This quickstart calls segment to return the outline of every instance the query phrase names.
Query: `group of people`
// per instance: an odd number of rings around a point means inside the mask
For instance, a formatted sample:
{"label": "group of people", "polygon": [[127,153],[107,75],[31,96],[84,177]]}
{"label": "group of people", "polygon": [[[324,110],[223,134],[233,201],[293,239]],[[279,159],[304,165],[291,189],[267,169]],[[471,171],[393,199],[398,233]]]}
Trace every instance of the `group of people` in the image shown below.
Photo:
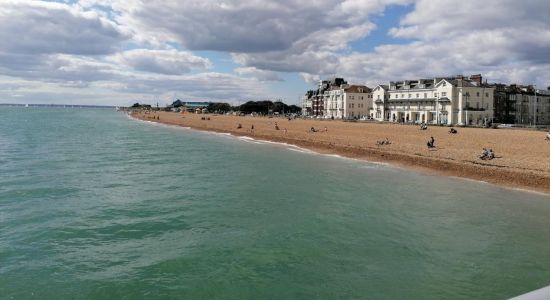
{"label": "group of people", "polygon": [[459,132],[457,130],[452,127],[451,127],[449,131],[450,134],[456,134]]}
{"label": "group of people", "polygon": [[427,130],[428,128],[428,127],[426,123],[421,123],[420,126],[420,130]]}
{"label": "group of people", "polygon": [[[310,132],[318,132],[321,130],[318,130],[313,127],[311,127],[310,130]],[[328,131],[328,128],[325,126],[323,131],[326,132]]]}
{"label": "group of people", "polygon": [[381,145],[390,145],[391,143],[391,142],[387,137],[383,140],[380,140],[375,143],[380,146]]}
{"label": "group of people", "polygon": [[479,158],[483,160],[491,160],[495,158],[495,154],[492,149],[488,149],[484,148],[483,149],[482,153]]}

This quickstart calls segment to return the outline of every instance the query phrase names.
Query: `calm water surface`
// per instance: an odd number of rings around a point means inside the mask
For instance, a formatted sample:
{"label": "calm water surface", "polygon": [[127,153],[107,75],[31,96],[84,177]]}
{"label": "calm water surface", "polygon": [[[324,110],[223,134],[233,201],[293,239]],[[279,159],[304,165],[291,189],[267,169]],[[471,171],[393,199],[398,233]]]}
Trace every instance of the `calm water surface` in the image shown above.
{"label": "calm water surface", "polygon": [[450,178],[428,176],[386,166],[299,152],[294,148],[130,120],[123,114],[108,110],[72,109],[0,108],[0,299],[167,299],[332,299],[336,298],[405,299],[503,299],[550,284],[550,196],[503,189],[491,185]]}

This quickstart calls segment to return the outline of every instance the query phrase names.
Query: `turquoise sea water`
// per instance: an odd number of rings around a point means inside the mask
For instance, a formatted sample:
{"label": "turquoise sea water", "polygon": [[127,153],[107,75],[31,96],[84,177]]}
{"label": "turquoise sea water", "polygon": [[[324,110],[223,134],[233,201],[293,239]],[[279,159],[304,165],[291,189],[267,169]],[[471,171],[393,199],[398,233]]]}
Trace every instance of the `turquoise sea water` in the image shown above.
{"label": "turquoise sea water", "polygon": [[491,185],[458,179],[423,175],[392,167],[302,152],[295,148],[131,120],[123,114],[108,110],[74,109],[0,108],[0,299],[367,299],[504,299],[550,284],[550,196],[499,188]]}

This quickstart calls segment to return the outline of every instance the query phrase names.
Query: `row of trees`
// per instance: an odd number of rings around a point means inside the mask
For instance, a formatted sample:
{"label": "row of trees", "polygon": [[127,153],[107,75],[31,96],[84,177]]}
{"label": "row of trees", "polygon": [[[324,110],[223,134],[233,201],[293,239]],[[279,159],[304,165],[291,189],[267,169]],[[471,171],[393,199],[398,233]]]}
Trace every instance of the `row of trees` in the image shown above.
{"label": "row of trees", "polygon": [[297,113],[301,112],[301,108],[295,105],[288,105],[280,101],[273,102],[268,100],[262,101],[249,101],[243,104],[239,107],[239,111],[246,113],[257,113],[264,114],[277,113],[281,114],[290,113]]}
{"label": "row of trees", "polygon": [[[209,112],[224,113],[233,111],[237,111],[245,113],[271,114],[276,113],[280,114],[295,113],[301,113],[301,107],[294,105],[288,105],[280,101],[262,100],[264,101],[249,101],[239,106],[232,106],[228,103],[210,102],[206,108]],[[184,102],[178,99],[164,109],[168,110],[171,108],[178,108],[184,106]],[[136,103],[130,107],[137,108],[151,108],[151,105]]]}
{"label": "row of trees", "polygon": [[209,103],[207,109],[209,112],[213,112],[224,113],[234,111],[239,111],[247,114],[252,113],[265,114],[280,113],[278,114],[295,113],[300,113],[302,108],[295,105],[288,105],[280,101],[274,101],[265,100],[263,101],[249,101],[239,106],[232,106],[227,103]]}

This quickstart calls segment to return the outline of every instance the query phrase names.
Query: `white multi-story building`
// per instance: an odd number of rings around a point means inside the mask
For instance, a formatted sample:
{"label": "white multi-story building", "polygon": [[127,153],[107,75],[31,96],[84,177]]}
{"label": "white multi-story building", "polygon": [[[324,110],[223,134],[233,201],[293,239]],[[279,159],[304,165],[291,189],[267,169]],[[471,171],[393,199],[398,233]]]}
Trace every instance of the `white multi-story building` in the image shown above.
{"label": "white multi-story building", "polygon": [[375,88],[373,93],[374,99],[374,104],[370,113],[373,118],[381,121],[406,122],[454,125],[481,125],[493,120],[493,99],[494,88],[483,84],[481,75],[475,75],[467,79],[462,76],[447,78],[442,78],[411,80],[400,82],[390,82],[389,86],[380,85]]}
{"label": "white multi-story building", "polygon": [[345,119],[368,117],[372,106],[372,93],[371,89],[363,85],[349,85],[345,84],[338,87],[333,87],[324,93],[324,117],[342,118]]}

